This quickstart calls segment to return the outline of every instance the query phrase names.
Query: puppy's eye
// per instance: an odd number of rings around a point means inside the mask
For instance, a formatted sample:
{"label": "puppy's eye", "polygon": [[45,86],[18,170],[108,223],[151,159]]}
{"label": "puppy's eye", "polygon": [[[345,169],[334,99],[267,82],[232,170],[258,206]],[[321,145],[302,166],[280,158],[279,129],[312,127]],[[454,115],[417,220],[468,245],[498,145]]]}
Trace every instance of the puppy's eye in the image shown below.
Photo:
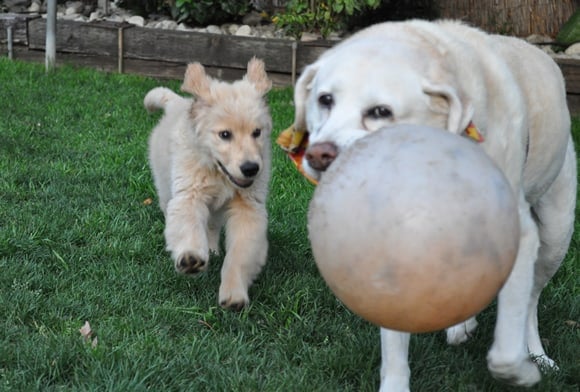
{"label": "puppy's eye", "polygon": [[332,95],[330,94],[323,94],[319,96],[318,101],[321,106],[327,108],[331,108],[334,103],[334,100]]}
{"label": "puppy's eye", "polygon": [[380,105],[371,108],[367,110],[366,115],[371,118],[374,119],[382,119],[389,118],[393,116],[391,109],[385,106]]}
{"label": "puppy's eye", "polygon": [[260,137],[262,132],[261,129],[257,128],[252,132],[252,137],[257,138],[259,138]]}
{"label": "puppy's eye", "polygon": [[218,135],[222,140],[227,141],[231,140],[233,135],[232,136],[232,132],[228,130],[223,130],[218,133]]}

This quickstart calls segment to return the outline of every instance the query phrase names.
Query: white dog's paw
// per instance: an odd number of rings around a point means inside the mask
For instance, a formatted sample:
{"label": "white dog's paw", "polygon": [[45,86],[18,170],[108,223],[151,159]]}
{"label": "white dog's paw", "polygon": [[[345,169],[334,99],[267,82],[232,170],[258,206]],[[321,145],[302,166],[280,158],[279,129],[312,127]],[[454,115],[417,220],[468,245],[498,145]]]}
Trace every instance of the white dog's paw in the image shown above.
{"label": "white dog's paw", "polygon": [[509,361],[511,362],[497,360],[491,352],[488,356],[488,368],[494,378],[513,385],[527,387],[533,386],[541,380],[541,374],[535,363],[528,357],[518,361]]}
{"label": "white dog's paw", "polygon": [[400,377],[402,378],[396,377],[385,377],[381,382],[379,392],[410,392],[409,383],[409,378]]}
{"label": "white dog's paw", "polygon": [[184,252],[175,258],[175,268],[177,272],[189,275],[196,274],[206,270],[208,265],[207,259],[199,256],[192,252]]}
{"label": "white dog's paw", "polygon": [[236,311],[240,310],[249,304],[249,298],[248,293],[246,288],[238,286],[236,287],[231,287],[223,282],[222,282],[220,286],[219,293],[219,303],[221,307],[229,309]]}
{"label": "white dog's paw", "polygon": [[474,316],[466,321],[446,329],[447,343],[451,345],[458,345],[468,340],[472,335],[478,324]]}

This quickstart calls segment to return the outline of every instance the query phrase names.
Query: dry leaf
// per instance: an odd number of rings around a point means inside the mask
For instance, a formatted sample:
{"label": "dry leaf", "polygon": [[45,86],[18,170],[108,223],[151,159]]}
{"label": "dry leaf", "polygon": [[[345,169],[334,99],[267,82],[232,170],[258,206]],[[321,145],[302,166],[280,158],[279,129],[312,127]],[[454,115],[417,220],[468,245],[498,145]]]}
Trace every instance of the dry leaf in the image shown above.
{"label": "dry leaf", "polygon": [[143,205],[147,206],[152,204],[153,202],[152,198],[147,198],[143,201]]}
{"label": "dry leaf", "polygon": [[93,333],[93,332],[90,325],[88,321],[85,321],[85,323],[79,330],[80,333],[84,340],[88,342],[90,340]]}
{"label": "dry leaf", "polygon": [[573,328],[576,328],[580,327],[580,324],[577,322],[573,320],[567,320],[566,319],[565,324]]}
{"label": "dry leaf", "polygon": [[98,337],[96,337],[92,340],[91,347],[93,349],[95,349],[98,343]]}
{"label": "dry leaf", "polygon": [[79,330],[80,333],[85,343],[90,343],[92,348],[95,349],[98,343],[98,339],[97,336],[94,336],[94,333],[88,321],[85,321],[85,323]]}
{"label": "dry leaf", "polygon": [[213,329],[212,325],[205,321],[200,319],[199,321],[198,319],[198,323],[204,326],[213,331]]}

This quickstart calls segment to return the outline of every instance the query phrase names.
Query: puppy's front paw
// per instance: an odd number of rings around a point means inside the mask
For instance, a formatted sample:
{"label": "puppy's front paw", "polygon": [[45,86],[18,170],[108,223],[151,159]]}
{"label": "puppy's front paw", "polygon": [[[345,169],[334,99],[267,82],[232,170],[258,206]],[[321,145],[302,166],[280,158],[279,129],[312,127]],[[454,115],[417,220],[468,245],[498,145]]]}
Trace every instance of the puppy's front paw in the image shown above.
{"label": "puppy's front paw", "polygon": [[221,307],[235,311],[239,311],[249,304],[249,297],[246,290],[239,289],[231,289],[226,287],[222,284],[219,291],[219,303]]}
{"label": "puppy's front paw", "polygon": [[178,257],[175,262],[175,268],[177,272],[190,275],[192,274],[196,274],[207,269],[207,261],[197,256],[192,253],[186,252]]}

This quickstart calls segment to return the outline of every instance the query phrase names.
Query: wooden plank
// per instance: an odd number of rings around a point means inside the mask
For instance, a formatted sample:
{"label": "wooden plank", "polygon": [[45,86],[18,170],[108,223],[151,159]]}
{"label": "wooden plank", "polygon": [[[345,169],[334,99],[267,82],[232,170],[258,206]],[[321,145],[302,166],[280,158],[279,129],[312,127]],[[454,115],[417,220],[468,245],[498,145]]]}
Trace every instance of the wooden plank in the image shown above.
{"label": "wooden plank", "polygon": [[572,59],[556,58],[555,60],[561,69],[565,79],[567,92],[573,94],[580,94],[580,60]]}
{"label": "wooden plank", "polygon": [[[176,63],[161,61],[133,59],[126,59],[124,65],[125,73],[150,77],[158,79],[165,79],[182,80],[185,72],[186,67],[186,63]],[[57,54],[57,66],[65,64],[82,67],[89,67],[101,71],[114,73],[118,70],[116,58],[108,56],[94,55],[78,53],[63,52]],[[23,46],[14,46],[14,59],[24,61],[44,63],[45,59],[43,50],[30,50]],[[208,74],[214,77],[229,81],[240,79],[245,74],[245,70],[207,66],[206,69]],[[291,85],[291,75],[282,73],[268,72],[268,75],[276,87],[286,87]],[[5,51],[7,46],[0,44],[0,51]]]}
{"label": "wooden plank", "polygon": [[[283,73],[292,73],[292,67],[293,41],[289,40],[231,36],[213,34],[164,30],[156,30],[137,27],[125,32],[125,54],[126,58],[151,59],[162,59],[166,61],[187,63],[197,61],[205,65],[232,68],[245,69],[250,58],[254,56],[265,60],[268,71]],[[331,45],[329,44],[310,45],[298,43],[296,51],[297,69],[301,69],[313,61]]]}
{"label": "wooden plank", "polygon": [[[57,51],[62,52],[80,53],[107,56],[113,56],[117,59],[118,35],[118,28],[124,26],[124,24],[115,24],[109,23],[105,25],[101,25],[94,23],[85,23],[63,20],[58,20],[56,33]],[[46,22],[44,19],[37,19],[28,22],[29,42],[30,49],[39,49],[44,50],[45,46]]]}
{"label": "wooden plank", "polygon": [[[205,65],[226,68],[245,69],[250,58],[255,56],[265,60],[268,71],[279,73],[292,73],[292,40],[230,36],[202,33],[132,27],[124,31],[123,50],[125,59],[157,60],[178,63],[200,62]],[[62,52],[81,53],[109,56],[117,56],[118,40],[118,29],[124,25],[111,23],[107,25],[60,20],[57,23],[57,50]],[[296,55],[297,71],[312,62],[333,43],[327,40],[315,43],[297,43]],[[44,49],[46,25],[45,20],[39,19],[29,23],[30,49]]]}
{"label": "wooden plank", "polygon": [[20,14],[10,13],[4,13],[0,15],[0,42],[6,42],[8,37],[7,36],[7,29],[10,25],[12,28],[12,42],[15,44],[19,44],[28,45],[27,21],[33,19],[38,18],[38,16],[33,16]]}

